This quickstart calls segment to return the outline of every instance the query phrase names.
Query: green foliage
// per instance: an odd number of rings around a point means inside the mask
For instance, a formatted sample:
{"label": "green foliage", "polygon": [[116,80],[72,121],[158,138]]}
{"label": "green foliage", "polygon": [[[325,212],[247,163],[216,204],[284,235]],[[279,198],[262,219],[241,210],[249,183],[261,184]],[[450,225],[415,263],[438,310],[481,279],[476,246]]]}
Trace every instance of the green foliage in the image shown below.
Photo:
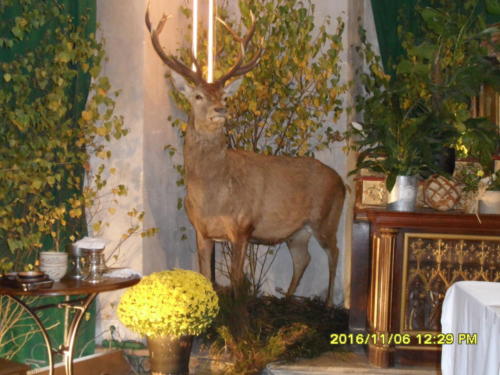
{"label": "green foliage", "polygon": [[454,179],[462,185],[462,191],[466,193],[470,192],[483,194],[486,190],[495,191],[500,191],[500,169],[490,175],[487,175],[479,163],[464,163],[455,171]]}
{"label": "green foliage", "polygon": [[[74,19],[60,2],[19,1],[3,1],[0,7],[0,30],[6,31],[0,41],[0,80],[0,203],[0,248],[15,261],[14,267],[18,269],[40,249],[63,249],[66,243],[84,235],[86,224],[97,234],[106,224],[98,219],[102,200],[116,202],[118,197],[126,195],[126,186],[108,187],[106,176],[117,171],[106,167],[112,152],[106,147],[108,142],[125,136],[128,131],[123,125],[123,118],[114,114],[115,100],[119,93],[112,90],[109,80],[100,74],[104,55],[104,48],[94,35],[86,32],[89,20],[85,17]],[[149,235],[154,234],[154,229],[141,232],[138,222],[142,220],[143,213],[132,210],[129,214],[135,221],[120,242],[134,234]],[[88,166],[91,156],[102,162],[93,172]],[[105,188],[111,191],[106,198],[102,192]],[[13,13],[17,17],[6,17]]]}
{"label": "green foliage", "polygon": [[380,57],[374,53],[371,45],[366,39],[365,33],[361,30],[361,45],[357,49],[364,60],[369,71],[358,74],[364,89],[364,93],[356,98],[356,109],[363,112],[364,121],[362,126],[353,126],[346,133],[347,138],[353,141],[348,146],[358,152],[357,167],[351,174],[362,168],[368,168],[376,172],[382,173],[387,176],[386,183],[389,192],[393,188],[397,175],[414,175],[423,174],[432,169],[432,162],[434,155],[442,147],[440,130],[424,120],[420,115],[418,104],[413,102],[413,93],[407,80],[392,77],[383,73]]}
{"label": "green foliage", "polygon": [[284,354],[289,346],[306,333],[308,329],[307,326],[298,323],[294,323],[277,331],[265,341],[254,332],[248,333],[246,337],[237,339],[232,335],[227,327],[223,326],[218,329],[218,333],[224,341],[226,347],[230,350],[234,362],[225,370],[224,374],[241,375],[260,374],[267,364],[276,360]]}
{"label": "green foliage", "polygon": [[236,96],[229,101],[229,110],[232,115],[227,123],[227,129],[231,147],[248,149],[268,154],[311,155],[316,151],[327,147],[338,138],[338,132],[334,130],[332,122],[337,121],[343,109],[340,97],[347,89],[347,85],[340,83],[340,57],[342,46],[343,21],[338,17],[336,30],[333,34],[327,31],[331,21],[327,17],[324,23],[317,26],[318,32],[314,32],[314,6],[311,1],[299,2],[295,0],[272,0],[270,1],[239,1],[242,16],[248,20],[250,10],[255,14],[257,21],[256,38],[262,37],[264,52],[257,67],[245,76],[242,86]]}
{"label": "green foliage", "polygon": [[[92,2],[17,0],[1,0],[0,5],[0,254],[0,272],[30,268],[40,249],[61,250],[67,243],[85,235],[87,223],[95,235],[108,224],[99,219],[105,203],[109,207],[108,214],[112,214],[118,198],[124,196],[127,190],[125,186],[107,186],[107,177],[117,172],[108,166],[111,154],[106,144],[127,134],[122,117],[114,115],[116,92],[112,91],[109,80],[101,75],[101,65],[105,57],[103,44],[97,41],[91,30],[94,21],[84,16],[78,18],[71,16],[77,9],[84,15],[92,12],[84,7]],[[36,330],[16,304],[5,298],[0,301],[0,352],[6,356],[19,355],[18,360],[25,360],[28,353],[24,343],[31,347],[40,339],[39,335],[33,336]],[[131,225],[119,240],[117,247],[133,235],[152,235],[157,229],[142,230],[140,224],[145,213],[130,209]],[[101,164],[91,171],[89,161],[92,157]],[[83,338],[93,333],[80,330]],[[51,311],[51,319],[60,319]]]}
{"label": "green foliage", "polygon": [[499,143],[494,124],[485,119],[471,119],[470,98],[479,94],[481,85],[488,84],[499,89],[499,66],[488,57],[488,46],[497,51],[499,47],[491,42],[491,36],[497,29],[487,28],[482,17],[475,8],[478,2],[469,0],[461,4],[446,0],[433,1],[434,7],[419,7],[416,12],[420,18],[421,37],[418,41],[412,33],[404,33],[400,27],[405,53],[397,65],[395,75],[390,77],[383,73],[379,59],[374,53],[362,31],[362,44],[358,49],[369,71],[359,74],[365,92],[357,98],[357,111],[364,111],[363,129],[351,129],[347,134],[354,142],[351,147],[360,152],[357,168],[369,168],[387,175],[387,186],[390,191],[397,174],[426,174],[433,171],[439,171],[435,156],[440,154],[444,147],[455,147],[462,155],[476,157],[487,170],[492,168],[491,156]]}
{"label": "green foliage", "polygon": [[[283,0],[239,1],[242,18],[247,27],[250,23],[250,10],[256,17],[256,32],[246,56],[252,56],[261,40],[264,51],[259,63],[252,71],[246,74],[238,93],[228,100],[228,117],[226,129],[230,147],[250,150],[267,154],[311,155],[339,139],[339,132],[334,129],[334,123],[339,117],[343,109],[340,97],[347,90],[347,85],[340,82],[340,55],[342,47],[343,22],[339,17],[335,33],[326,31],[332,21],[328,18],[315,29],[312,1]],[[237,55],[238,47],[231,35],[222,27],[217,27],[217,46],[221,46],[216,64],[215,79],[229,69]],[[242,35],[247,29],[230,21],[226,10],[220,9],[218,15]],[[179,107],[189,113],[189,103],[173,89],[172,94]],[[184,132],[188,123],[178,119],[172,122]],[[204,67],[206,59],[204,44],[199,57]],[[186,64],[190,64],[188,53],[185,49],[181,54]]]}
{"label": "green foliage", "polygon": [[[247,294],[242,291],[237,301],[231,294],[224,290],[219,292],[221,311],[214,327],[207,339],[214,341],[211,347],[213,353],[228,352],[231,358],[231,365],[225,371],[229,374],[258,374],[268,363],[279,360],[293,361],[298,358],[311,358],[319,355],[324,352],[343,348],[330,346],[330,335],[335,332],[339,333],[347,331],[348,316],[345,310],[334,308],[325,308],[324,302],[317,298],[281,298],[270,296],[256,296],[251,293],[247,284]],[[247,310],[244,319],[239,319],[234,312],[243,305]]]}
{"label": "green foliage", "polygon": [[1,258],[0,259],[0,275],[1,275],[10,271],[11,270],[13,266],[13,262],[11,262],[9,258],[5,257]]}
{"label": "green foliage", "polygon": [[453,178],[462,185],[462,191],[466,193],[471,192],[477,193],[482,182],[486,184],[485,172],[482,169],[480,164],[476,163],[467,163],[458,168]]}
{"label": "green foliage", "polygon": [[417,103],[425,120],[442,129],[442,139],[445,144],[456,146],[461,145],[462,156],[475,158],[489,171],[492,167],[491,156],[496,150],[498,139],[495,125],[486,119],[471,119],[470,101],[473,96],[478,96],[482,85],[491,85],[497,92],[500,88],[500,70],[497,62],[487,56],[499,51],[499,45],[492,40],[493,34],[499,31],[498,27],[487,27],[484,17],[478,10],[479,2],[470,0],[459,3],[447,0],[433,2],[433,7],[419,7],[418,12],[422,33],[420,40],[400,29],[404,41],[403,46],[407,55],[396,67],[398,78],[408,81],[408,89],[413,91],[412,103]]}
{"label": "green foliage", "polygon": [[[110,93],[110,85],[106,77],[99,77],[101,62],[104,56],[102,45],[95,40],[95,35],[85,36],[86,18],[75,23],[61,4],[24,0],[19,10],[19,16],[14,19],[1,18],[0,29],[10,29],[11,33],[2,39],[3,46],[14,50],[11,58],[0,63],[0,77],[4,78],[0,90],[0,174],[0,236],[1,246],[15,256],[18,266],[22,258],[44,246],[59,249],[68,238],[60,238],[62,227],[69,233],[78,234],[85,207],[90,203],[82,193],[84,170],[92,153],[105,160],[111,155],[100,139],[119,138],[126,134],[121,118],[113,115],[115,93]],[[83,99],[75,96],[76,85],[83,83],[84,73],[92,77],[91,92],[84,111],[79,106]],[[36,31],[37,40],[33,48],[24,48],[29,44],[31,31]],[[6,13],[11,2],[3,2],[1,10]]]}

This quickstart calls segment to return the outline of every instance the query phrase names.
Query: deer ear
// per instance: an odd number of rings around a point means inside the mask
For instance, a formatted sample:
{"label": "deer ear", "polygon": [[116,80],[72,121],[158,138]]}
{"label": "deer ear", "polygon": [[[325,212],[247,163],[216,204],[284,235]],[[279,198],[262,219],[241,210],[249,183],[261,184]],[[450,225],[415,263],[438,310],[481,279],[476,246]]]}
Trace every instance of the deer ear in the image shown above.
{"label": "deer ear", "polygon": [[225,95],[229,97],[235,94],[238,90],[243,80],[243,77],[241,77],[233,81],[228,85],[224,88]]}
{"label": "deer ear", "polygon": [[171,70],[171,76],[174,87],[179,91],[186,96],[190,94],[192,90],[186,79],[181,75],[173,70]]}

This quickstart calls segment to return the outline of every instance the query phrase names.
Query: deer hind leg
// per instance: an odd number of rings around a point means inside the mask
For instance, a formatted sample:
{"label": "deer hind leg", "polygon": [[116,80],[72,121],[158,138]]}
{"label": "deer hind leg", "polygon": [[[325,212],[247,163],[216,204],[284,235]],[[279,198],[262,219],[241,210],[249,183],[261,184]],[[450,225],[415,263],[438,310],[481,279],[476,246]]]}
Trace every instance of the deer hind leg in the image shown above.
{"label": "deer hind leg", "polygon": [[333,303],[334,285],[338,260],[338,256],[339,252],[337,245],[336,235],[330,238],[327,245],[323,248],[326,253],[328,258],[329,276],[329,280],[327,292],[325,301],[327,306],[332,306]]}
{"label": "deer hind leg", "polygon": [[199,267],[200,273],[213,282],[212,277],[211,262],[214,245],[213,241],[205,237],[199,232],[197,230],[196,234],[197,248]]}
{"label": "deer hind leg", "polygon": [[313,228],[315,237],[328,256],[329,280],[325,302],[327,306],[332,306],[333,302],[334,286],[338,260],[339,250],[337,244],[337,231],[343,206],[344,196],[341,196],[333,202],[332,207],[325,221],[321,223],[318,228]]}
{"label": "deer hind leg", "polygon": [[309,263],[311,258],[308,251],[308,244],[311,234],[307,229],[303,228],[292,235],[287,241],[287,246],[291,254],[293,265],[293,274],[286,296],[290,296],[294,294],[307,266]]}

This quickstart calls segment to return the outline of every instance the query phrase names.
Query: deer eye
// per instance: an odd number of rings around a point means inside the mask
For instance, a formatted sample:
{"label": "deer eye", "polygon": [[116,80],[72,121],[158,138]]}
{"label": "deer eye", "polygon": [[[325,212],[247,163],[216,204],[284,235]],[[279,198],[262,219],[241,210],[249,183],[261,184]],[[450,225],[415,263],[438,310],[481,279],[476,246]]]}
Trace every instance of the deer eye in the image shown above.
{"label": "deer eye", "polygon": [[199,94],[198,93],[195,97],[196,100],[202,100],[203,98],[203,96]]}

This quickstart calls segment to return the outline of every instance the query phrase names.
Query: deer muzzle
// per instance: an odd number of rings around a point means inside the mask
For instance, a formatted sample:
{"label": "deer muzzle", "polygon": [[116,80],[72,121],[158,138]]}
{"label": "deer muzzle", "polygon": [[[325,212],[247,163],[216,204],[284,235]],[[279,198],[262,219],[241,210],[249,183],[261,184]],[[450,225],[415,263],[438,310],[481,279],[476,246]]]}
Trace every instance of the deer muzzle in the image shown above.
{"label": "deer muzzle", "polygon": [[215,121],[218,122],[225,121],[227,113],[227,111],[225,107],[218,107],[213,109],[213,113],[211,117],[210,118],[211,121]]}

